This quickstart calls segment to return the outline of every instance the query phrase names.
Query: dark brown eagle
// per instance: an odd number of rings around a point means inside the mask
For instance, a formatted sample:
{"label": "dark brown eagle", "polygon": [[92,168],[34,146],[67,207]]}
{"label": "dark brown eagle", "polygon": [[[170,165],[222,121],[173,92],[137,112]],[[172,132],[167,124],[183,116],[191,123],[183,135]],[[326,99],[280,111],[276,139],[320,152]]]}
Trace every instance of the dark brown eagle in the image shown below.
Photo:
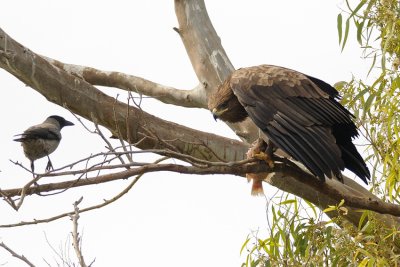
{"label": "dark brown eagle", "polygon": [[280,149],[305,166],[316,176],[324,182],[326,177],[330,178],[335,177],[342,181],[341,171],[346,168],[352,171],[367,184],[370,177],[370,173],[363,159],[352,142],[352,138],[358,136],[357,129],[353,121],[353,115],[338,102],[339,94],[333,87],[321,80],[287,68],[269,65],[263,65],[236,70],[231,74],[209,99],[208,105],[214,116],[231,123],[241,122],[248,116],[269,139],[269,144]]}

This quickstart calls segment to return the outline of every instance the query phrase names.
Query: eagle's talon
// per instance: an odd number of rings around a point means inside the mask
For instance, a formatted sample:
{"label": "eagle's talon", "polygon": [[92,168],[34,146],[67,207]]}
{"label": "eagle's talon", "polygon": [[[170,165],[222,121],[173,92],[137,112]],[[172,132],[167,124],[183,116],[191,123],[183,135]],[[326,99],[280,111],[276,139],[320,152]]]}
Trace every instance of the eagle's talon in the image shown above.
{"label": "eagle's talon", "polygon": [[257,159],[261,161],[265,161],[271,169],[272,168],[274,167],[274,162],[272,158],[268,153],[264,152],[260,152],[255,154],[254,153],[253,158]]}
{"label": "eagle's talon", "polygon": [[247,154],[247,158],[250,159],[254,158],[258,160],[266,162],[270,168],[274,168],[273,153],[274,149],[272,143],[266,144],[264,140],[262,138],[258,138],[252,145],[252,147],[248,150]]}

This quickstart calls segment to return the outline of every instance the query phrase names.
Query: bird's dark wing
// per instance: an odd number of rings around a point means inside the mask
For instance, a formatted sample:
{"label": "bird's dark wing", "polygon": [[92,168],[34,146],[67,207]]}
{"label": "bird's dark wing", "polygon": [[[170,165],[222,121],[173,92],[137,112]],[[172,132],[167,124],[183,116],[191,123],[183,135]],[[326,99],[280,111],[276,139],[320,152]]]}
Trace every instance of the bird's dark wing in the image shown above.
{"label": "bird's dark wing", "polygon": [[22,142],[30,140],[44,139],[45,140],[60,140],[60,135],[59,135],[53,130],[48,128],[32,127],[28,129],[23,133],[16,136],[21,136],[13,140],[15,141]]}
{"label": "bird's dark wing", "polygon": [[334,99],[337,95],[337,91],[330,87],[324,90],[319,87],[318,81],[324,83],[319,80],[314,81],[303,74],[292,70],[274,66],[263,65],[255,67],[238,70],[231,77],[231,87],[234,93],[247,112],[249,116],[260,129],[265,133],[275,146],[282,149],[296,160],[301,162],[315,175],[324,181],[324,175],[341,177],[341,171],[345,166],[341,155],[341,151],[332,132],[332,127],[343,124],[348,127],[350,136],[356,135],[357,131],[351,119],[351,114]]}

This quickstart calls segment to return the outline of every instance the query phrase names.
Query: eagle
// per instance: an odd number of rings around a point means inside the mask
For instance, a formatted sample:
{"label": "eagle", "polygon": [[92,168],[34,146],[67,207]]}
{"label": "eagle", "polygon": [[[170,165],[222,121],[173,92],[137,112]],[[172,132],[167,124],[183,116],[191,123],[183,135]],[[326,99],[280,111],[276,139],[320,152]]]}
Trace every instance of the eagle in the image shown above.
{"label": "eagle", "polygon": [[347,168],[359,177],[367,185],[370,178],[370,173],[362,157],[351,140],[359,135],[353,120],[354,116],[338,102],[340,98],[338,91],[327,83],[321,80],[291,69],[272,65],[261,65],[235,70],[209,97],[208,106],[215,118],[232,123],[238,123],[249,117],[267,138],[266,149],[266,154],[271,160],[274,149],[280,149],[295,160],[301,163],[315,176],[324,182],[326,177],[331,178],[335,177],[343,182],[341,171]]}

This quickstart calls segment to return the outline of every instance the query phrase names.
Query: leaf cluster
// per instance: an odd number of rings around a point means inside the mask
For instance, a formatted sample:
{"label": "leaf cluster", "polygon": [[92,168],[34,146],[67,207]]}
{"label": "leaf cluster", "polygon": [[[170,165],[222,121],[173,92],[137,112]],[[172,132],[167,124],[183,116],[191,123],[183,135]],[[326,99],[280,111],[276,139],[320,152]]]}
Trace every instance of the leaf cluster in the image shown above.
{"label": "leaf cluster", "polygon": [[379,56],[381,59],[382,70],[386,69],[386,63],[391,62],[393,70],[398,70],[400,63],[400,3],[396,0],[363,0],[358,3],[355,8],[352,8],[348,0],[346,0],[347,10],[346,12],[348,16],[343,24],[344,16],[340,13],[337,18],[337,24],[339,40],[342,50],[345,48],[348,38],[351,21],[357,30],[356,37],[358,42],[364,50],[365,57],[372,57],[374,61],[371,68],[375,65],[375,61]]}
{"label": "leaf cluster", "polygon": [[398,266],[400,262],[397,249],[393,247],[393,240],[399,237],[399,232],[394,229],[386,228],[368,212],[364,212],[358,228],[344,220],[341,215],[346,212],[343,201],[336,206],[329,207],[324,211],[336,211],[338,216],[330,221],[321,221],[320,217],[322,213],[318,214],[315,207],[311,204],[296,198],[288,199],[281,202],[271,204],[271,223],[269,227],[269,236],[264,239],[259,238],[254,234],[248,236],[242,247],[241,253],[247,252],[246,260],[242,265],[243,267],[290,266]]}
{"label": "leaf cluster", "polygon": [[[357,118],[359,126],[368,146],[363,152],[367,155],[366,160],[370,163],[373,171],[373,190],[384,199],[399,203],[400,162],[400,140],[399,136],[400,122],[399,114],[400,88],[399,66],[400,62],[400,2],[395,0],[362,0],[353,10],[347,1],[348,15],[344,27],[342,13],[337,16],[339,39],[342,49],[345,47],[349,31],[351,20],[357,31],[357,40],[362,48],[367,63],[369,58],[371,63],[368,74],[369,78],[362,80],[355,77],[350,81],[340,83],[337,88],[343,96],[342,102]],[[391,69],[386,67],[389,63],[393,64]]]}

